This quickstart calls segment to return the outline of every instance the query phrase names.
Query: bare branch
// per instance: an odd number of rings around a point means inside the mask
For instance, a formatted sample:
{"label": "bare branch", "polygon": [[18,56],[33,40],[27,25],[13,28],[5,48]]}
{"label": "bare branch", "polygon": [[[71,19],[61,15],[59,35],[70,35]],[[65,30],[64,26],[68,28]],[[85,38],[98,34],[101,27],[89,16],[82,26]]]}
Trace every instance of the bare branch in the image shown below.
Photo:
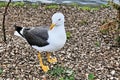
{"label": "bare branch", "polygon": [[9,0],[8,4],[6,5],[5,10],[3,16],[2,28],[3,32],[4,42],[6,42],[6,38],[5,25],[5,19],[7,11],[8,8],[10,3],[11,3],[11,0]]}

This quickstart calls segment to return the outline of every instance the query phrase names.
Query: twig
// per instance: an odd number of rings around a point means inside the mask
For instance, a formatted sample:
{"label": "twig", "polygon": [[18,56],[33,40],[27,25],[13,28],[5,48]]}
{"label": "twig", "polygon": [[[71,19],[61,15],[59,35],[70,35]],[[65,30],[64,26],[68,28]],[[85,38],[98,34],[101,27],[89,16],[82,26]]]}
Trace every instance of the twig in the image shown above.
{"label": "twig", "polygon": [[3,16],[2,28],[3,32],[4,42],[6,42],[6,38],[5,25],[5,18],[7,11],[8,8],[10,3],[11,3],[11,0],[9,0],[8,4],[6,5],[5,10]]}
{"label": "twig", "polygon": [[[118,24],[119,30],[120,28],[120,4],[117,11],[118,17],[118,22],[119,20]],[[119,0],[119,4],[120,2],[120,0]]]}

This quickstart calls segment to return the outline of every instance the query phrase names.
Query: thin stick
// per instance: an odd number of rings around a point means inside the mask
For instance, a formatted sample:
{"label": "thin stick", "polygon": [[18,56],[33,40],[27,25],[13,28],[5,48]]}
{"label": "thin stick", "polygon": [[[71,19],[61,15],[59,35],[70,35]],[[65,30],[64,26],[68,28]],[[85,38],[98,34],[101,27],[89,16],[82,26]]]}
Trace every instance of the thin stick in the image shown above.
{"label": "thin stick", "polygon": [[9,0],[8,4],[6,5],[5,10],[3,16],[2,28],[3,32],[4,42],[6,42],[6,38],[5,25],[5,18],[7,11],[8,8],[10,3],[11,3],[11,0]]}
{"label": "thin stick", "polygon": [[[119,5],[117,13],[118,15],[118,22],[119,20],[118,24],[119,22],[118,26],[120,30],[120,5]],[[119,4],[120,2],[120,0],[119,0]]]}

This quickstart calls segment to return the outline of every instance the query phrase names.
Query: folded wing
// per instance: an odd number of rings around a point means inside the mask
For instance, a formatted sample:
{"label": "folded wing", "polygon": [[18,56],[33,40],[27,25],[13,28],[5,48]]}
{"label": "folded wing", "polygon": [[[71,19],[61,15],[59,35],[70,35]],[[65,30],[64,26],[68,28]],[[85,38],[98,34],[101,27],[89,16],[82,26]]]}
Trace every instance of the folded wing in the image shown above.
{"label": "folded wing", "polygon": [[35,45],[41,47],[45,46],[49,44],[47,41],[49,36],[48,33],[48,29],[46,28],[37,27],[35,28],[24,28],[23,33],[23,35],[24,37],[31,46]]}

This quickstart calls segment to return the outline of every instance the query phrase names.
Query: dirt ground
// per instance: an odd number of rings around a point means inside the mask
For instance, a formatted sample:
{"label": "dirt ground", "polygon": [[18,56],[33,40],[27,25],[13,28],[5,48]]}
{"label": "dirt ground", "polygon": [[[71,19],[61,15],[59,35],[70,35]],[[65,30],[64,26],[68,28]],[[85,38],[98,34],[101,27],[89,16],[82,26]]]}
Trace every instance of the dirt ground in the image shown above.
{"label": "dirt ground", "polygon": [[[0,68],[2,68],[4,72],[0,75],[0,79],[15,80],[42,80],[42,76],[46,76],[47,80],[59,80],[42,71],[39,65],[39,61],[37,57],[37,51],[30,46],[28,44],[26,41],[18,37],[13,35],[13,26],[15,23],[20,26],[28,27],[35,26],[41,26],[45,25],[49,26],[51,23],[51,17],[54,13],[58,11],[62,12],[65,16],[65,25],[66,31],[71,33],[71,36],[67,41],[64,47],[60,50],[55,52],[54,56],[58,58],[58,62],[55,65],[47,63],[46,60],[44,63],[50,66],[50,70],[51,69],[56,65],[65,66],[63,67],[71,68],[75,73],[75,80],[87,80],[87,75],[92,72],[95,76],[95,80],[120,80],[120,48],[118,47],[111,47],[112,44],[113,46],[113,38],[112,38],[108,35],[104,35],[100,33],[100,31],[99,27],[104,23],[111,20],[116,17],[116,10],[115,10],[111,8],[100,8],[102,9],[96,11],[92,10],[91,11],[79,9],[75,7],[71,6],[66,6],[60,5],[60,8],[52,9],[46,9],[45,6],[47,5],[42,5],[37,8],[27,7],[11,7],[8,9],[8,13],[6,17],[6,22],[5,27],[6,25],[7,40],[7,44],[5,44],[2,40],[2,16],[4,8],[0,8],[0,60]],[[46,59],[45,54],[43,53],[42,55],[44,59],[45,61]]]}

